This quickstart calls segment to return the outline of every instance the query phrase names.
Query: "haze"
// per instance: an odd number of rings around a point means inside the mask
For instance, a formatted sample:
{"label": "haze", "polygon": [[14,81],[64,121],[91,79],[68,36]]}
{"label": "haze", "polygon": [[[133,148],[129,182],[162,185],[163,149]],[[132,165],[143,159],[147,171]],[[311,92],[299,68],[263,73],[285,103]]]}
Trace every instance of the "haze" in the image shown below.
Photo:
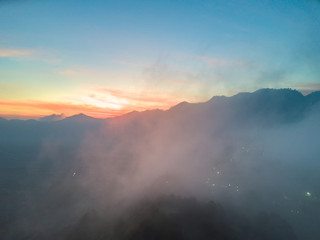
{"label": "haze", "polygon": [[315,0],[290,1],[252,0],[230,1],[119,1],[5,0],[0,3],[0,239],[9,240],[165,240],[213,239],[236,240],[320,240],[320,136],[320,71],[320,3]]}

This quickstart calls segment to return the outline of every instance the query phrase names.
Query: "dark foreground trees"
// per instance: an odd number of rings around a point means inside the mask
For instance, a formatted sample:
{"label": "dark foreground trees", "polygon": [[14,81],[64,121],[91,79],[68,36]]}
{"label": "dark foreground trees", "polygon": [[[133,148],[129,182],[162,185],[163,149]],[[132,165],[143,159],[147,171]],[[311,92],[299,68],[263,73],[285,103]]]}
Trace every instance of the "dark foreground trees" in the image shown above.
{"label": "dark foreground trees", "polygon": [[91,212],[82,217],[75,225],[65,229],[59,234],[59,238],[67,240],[102,240],[106,239],[125,240],[187,240],[191,239],[204,240],[264,240],[292,240],[297,239],[292,229],[283,219],[276,215],[272,214],[262,213],[253,218],[238,213],[224,208],[220,205],[213,202],[205,203],[201,203],[193,199],[170,196],[163,196],[156,199],[142,201],[123,212],[120,217],[112,220],[101,215],[96,212]]}

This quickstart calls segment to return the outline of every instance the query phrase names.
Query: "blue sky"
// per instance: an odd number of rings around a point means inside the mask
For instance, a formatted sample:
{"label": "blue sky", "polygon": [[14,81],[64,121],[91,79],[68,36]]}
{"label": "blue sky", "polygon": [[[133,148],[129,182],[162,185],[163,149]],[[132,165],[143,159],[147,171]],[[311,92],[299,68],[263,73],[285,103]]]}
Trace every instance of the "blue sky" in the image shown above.
{"label": "blue sky", "polygon": [[[221,1],[97,1],[21,0],[19,1],[0,1],[0,114],[7,117],[21,115],[40,116],[63,111],[73,115],[72,106],[84,106],[84,111],[94,116],[104,116],[104,112],[116,115],[135,109],[165,108],[184,100],[193,102],[207,100],[214,95],[231,95],[240,91],[253,91],[260,88],[270,87],[277,88],[293,88],[306,92],[320,89],[320,2],[315,0],[295,1],[272,0]],[[58,103],[66,107],[61,109],[47,109],[36,107],[54,103]],[[87,106],[93,111],[87,112]]]}

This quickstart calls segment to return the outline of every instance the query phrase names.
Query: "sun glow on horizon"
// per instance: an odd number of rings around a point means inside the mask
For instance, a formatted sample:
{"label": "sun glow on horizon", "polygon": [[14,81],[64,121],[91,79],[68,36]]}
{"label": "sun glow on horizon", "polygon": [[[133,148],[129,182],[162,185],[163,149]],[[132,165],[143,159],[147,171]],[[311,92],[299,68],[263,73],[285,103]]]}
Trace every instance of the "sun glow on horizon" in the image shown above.
{"label": "sun glow on horizon", "polygon": [[80,95],[75,94],[59,101],[54,99],[45,101],[39,100],[0,100],[0,105],[1,109],[0,116],[9,119],[36,119],[54,114],[63,114],[67,117],[81,113],[96,118],[108,118],[120,116],[132,111],[140,111],[156,109],[160,109],[165,110],[184,100],[177,97],[169,96],[165,96],[158,93],[146,93],[134,94],[134,91],[126,91],[111,89],[101,89],[99,90],[82,92]]}
{"label": "sun glow on horizon", "polygon": [[[183,101],[192,102],[204,102],[216,95],[230,96],[243,91],[254,91],[261,88],[292,88],[308,93],[320,89],[319,76],[319,57],[313,53],[319,52],[319,13],[320,5],[318,1],[309,1],[294,3],[283,1],[268,4],[264,2],[246,0],[247,4],[235,1],[231,4],[226,1],[193,2],[173,1],[135,2],[127,1],[119,2],[99,1],[94,5],[89,1],[82,1],[76,4],[68,1],[20,1],[10,5],[0,0],[1,9],[0,21],[5,23],[0,30],[1,39],[0,46],[0,116],[8,116],[24,118],[64,113],[68,116],[80,113],[95,117],[103,118],[117,116],[135,110],[166,109]],[[265,14],[260,14],[261,9],[265,9]]]}

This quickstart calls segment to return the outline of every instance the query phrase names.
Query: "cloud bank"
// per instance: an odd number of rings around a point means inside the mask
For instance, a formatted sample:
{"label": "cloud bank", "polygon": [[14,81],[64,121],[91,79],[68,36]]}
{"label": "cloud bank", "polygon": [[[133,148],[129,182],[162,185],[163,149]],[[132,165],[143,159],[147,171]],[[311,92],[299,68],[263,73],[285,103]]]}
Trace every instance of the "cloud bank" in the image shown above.
{"label": "cloud bank", "polygon": [[[224,97],[213,97],[209,102],[193,104],[184,102],[166,111],[133,112],[124,116],[98,122],[93,119],[84,119],[80,116],[50,123],[46,122],[34,124],[34,134],[46,127],[52,129],[42,137],[40,152],[36,161],[29,161],[29,167],[49,166],[37,181],[38,189],[27,189],[24,200],[27,207],[19,207],[17,225],[23,234],[39,233],[50,236],[71,226],[71,230],[83,221],[90,226],[90,222],[103,223],[126,216],[136,216],[128,214],[126,210],[136,206],[145,206],[144,199],[157,199],[159,195],[176,195],[183,199],[195,198],[204,203],[211,201],[219,202],[226,211],[228,216],[234,211],[248,219],[253,219],[257,216],[264,216],[261,221],[279,221],[268,217],[275,213],[291,226],[300,239],[315,239],[319,232],[317,225],[320,211],[319,204],[319,147],[318,124],[320,117],[319,92],[304,96],[297,91],[264,89],[251,93],[241,93],[230,98]],[[184,215],[183,204],[190,204],[178,198],[177,203],[173,200],[169,200],[167,205],[160,200],[160,211],[156,217],[162,218],[172,211]],[[3,121],[7,124],[18,124],[18,122]],[[104,219],[98,220],[92,211]],[[153,218],[145,217],[151,223]],[[158,204],[156,200],[151,205]]]}

